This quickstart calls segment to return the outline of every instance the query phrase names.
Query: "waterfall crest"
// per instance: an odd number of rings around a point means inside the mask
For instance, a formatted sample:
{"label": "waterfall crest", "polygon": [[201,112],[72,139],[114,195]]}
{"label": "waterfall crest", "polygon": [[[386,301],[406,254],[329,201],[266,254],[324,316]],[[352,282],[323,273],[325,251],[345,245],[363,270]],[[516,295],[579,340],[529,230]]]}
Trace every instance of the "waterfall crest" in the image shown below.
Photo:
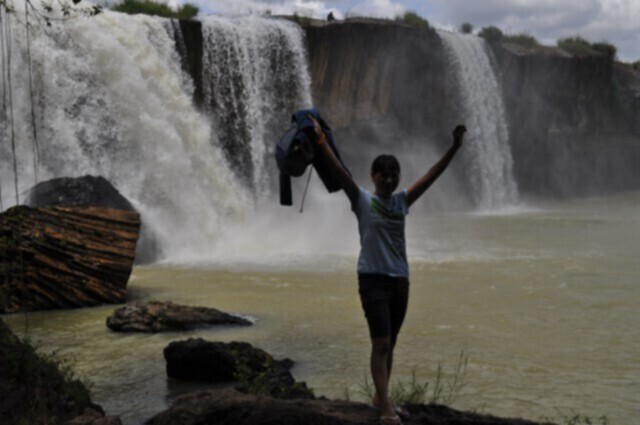
{"label": "waterfall crest", "polygon": [[463,119],[469,130],[465,140],[465,146],[461,153],[468,165],[469,179],[476,206],[482,211],[494,210],[517,203],[518,197],[518,190],[513,174],[513,161],[509,144],[509,135],[501,89],[490,61],[490,53],[483,39],[475,36],[455,33],[447,31],[437,31],[446,47],[453,70],[458,90],[463,101]]}
{"label": "waterfall crest", "polygon": [[[226,65],[238,73],[215,75],[212,92],[230,87],[240,79],[249,81],[231,104],[232,112],[219,107],[211,109],[212,117],[196,109],[193,100],[193,81],[183,72],[179,49],[184,48],[182,40],[176,38],[175,24],[167,19],[106,11],[95,17],[56,22],[50,27],[34,26],[31,41],[36,117],[40,141],[39,179],[90,174],[104,176],[142,212],[143,222],[153,230],[166,257],[184,256],[184,251],[205,252],[215,247],[229,220],[241,220],[253,210],[255,199],[249,186],[233,174],[234,157],[223,144],[238,143],[250,154],[252,184],[267,189],[269,180],[273,138],[282,132],[292,109],[310,105],[309,84],[301,33],[292,23],[263,18],[206,18],[203,26],[209,34],[217,29],[231,33],[250,32],[257,39],[271,41],[253,46],[241,38],[222,36],[205,38],[204,52],[209,61],[204,67],[207,79],[213,78],[212,65],[221,58],[217,52],[225,48]],[[16,25],[11,30],[11,40],[16,54],[12,55],[14,128],[16,132],[20,202],[34,182],[33,156],[30,132],[30,106],[26,65],[24,28]],[[0,142],[0,178],[4,209],[13,205],[13,173],[7,128],[4,124]],[[291,73],[280,73],[283,66],[300,74],[288,93],[272,88],[270,79],[278,77],[276,86],[285,84]],[[234,129],[249,129],[245,138]],[[270,69],[273,74],[263,74],[262,68]],[[270,133],[278,120],[278,132]],[[230,40],[221,44],[221,37]]]}
{"label": "waterfall crest", "polygon": [[289,122],[291,113],[298,108],[311,106],[310,81],[301,29],[288,21],[251,16],[237,17],[225,17],[211,16],[203,18],[203,85],[204,103],[214,119],[221,145],[225,151],[233,169],[242,171],[239,177],[259,193],[268,193],[272,177],[278,174],[266,172],[266,164],[272,164],[272,148],[274,137],[282,132],[283,123]]}

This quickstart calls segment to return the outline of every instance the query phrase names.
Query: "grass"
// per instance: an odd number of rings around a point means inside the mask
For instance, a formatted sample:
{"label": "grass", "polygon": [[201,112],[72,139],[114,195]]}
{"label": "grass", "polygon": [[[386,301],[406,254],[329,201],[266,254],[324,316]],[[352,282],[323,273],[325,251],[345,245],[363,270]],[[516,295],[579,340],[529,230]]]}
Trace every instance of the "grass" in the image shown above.
{"label": "grass", "polygon": [[40,354],[31,340],[17,338],[2,321],[0,328],[0,398],[9,410],[0,415],[0,422],[17,423],[42,423],[43,419],[55,417],[65,420],[78,414],[91,405],[89,389],[76,378],[71,362],[55,353],[49,354]]}
{"label": "grass", "polygon": [[574,412],[573,411],[569,414],[563,414],[559,417],[543,417],[539,420],[542,422],[558,423],[564,425],[608,425],[610,420],[605,416],[601,416],[597,418],[594,418]]}
{"label": "grass", "polygon": [[187,3],[180,6],[175,10],[171,8],[166,4],[162,3],[158,3],[150,0],[124,0],[123,3],[113,6],[112,10],[128,14],[143,14],[168,18],[185,19],[190,19],[194,17],[198,14],[199,10],[197,6]]}
{"label": "grass", "polygon": [[[429,381],[420,382],[417,377],[414,370],[410,381],[404,382],[399,380],[391,384],[390,397],[394,403],[399,405],[414,404],[432,404],[451,405],[458,397],[465,384],[466,374],[468,362],[468,355],[461,351],[458,361],[449,381],[445,381],[445,371],[442,363],[438,363],[435,379],[432,386]],[[357,395],[366,402],[370,402],[373,398],[375,391],[373,383],[369,380],[368,372],[365,372],[363,381],[358,384],[358,388]],[[343,398],[348,401],[352,398],[348,388],[346,386],[343,393]]]}

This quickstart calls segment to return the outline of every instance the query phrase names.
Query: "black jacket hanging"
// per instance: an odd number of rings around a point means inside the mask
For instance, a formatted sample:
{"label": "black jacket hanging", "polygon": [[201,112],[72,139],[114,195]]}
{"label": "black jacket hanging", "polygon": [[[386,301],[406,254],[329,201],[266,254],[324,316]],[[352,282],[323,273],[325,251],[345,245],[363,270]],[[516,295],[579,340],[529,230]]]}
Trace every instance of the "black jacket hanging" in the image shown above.
{"label": "black jacket hanging", "polygon": [[316,135],[314,129],[314,125],[309,116],[317,120],[326,135],[326,142],[342,165],[346,169],[334,142],[331,130],[315,108],[296,111],[292,116],[292,125],[277,144],[275,154],[278,167],[280,171],[280,205],[292,205],[291,177],[299,177],[304,173],[308,165],[312,164],[327,189],[331,193],[342,189],[341,183],[324,156],[318,151],[319,147],[315,142]]}

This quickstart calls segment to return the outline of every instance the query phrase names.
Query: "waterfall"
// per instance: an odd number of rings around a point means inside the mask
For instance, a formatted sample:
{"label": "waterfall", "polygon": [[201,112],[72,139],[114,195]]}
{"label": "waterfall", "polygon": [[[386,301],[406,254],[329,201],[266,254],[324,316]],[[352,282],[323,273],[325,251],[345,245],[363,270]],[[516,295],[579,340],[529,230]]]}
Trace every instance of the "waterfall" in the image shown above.
{"label": "waterfall", "polygon": [[311,106],[310,80],[306,65],[305,49],[299,27],[281,20],[259,18],[254,16],[230,18],[212,16],[203,19],[203,41],[206,48],[203,54],[203,85],[204,103],[214,118],[221,144],[225,150],[235,170],[243,170],[240,176],[258,193],[268,192],[274,173],[265,173],[265,163],[272,162],[272,149],[273,135],[281,133],[283,124],[289,121],[291,113],[300,105]]}
{"label": "waterfall", "polygon": [[451,62],[458,91],[463,101],[463,120],[469,130],[465,139],[465,145],[462,153],[467,164],[469,182],[472,186],[473,197],[478,208],[483,211],[493,210],[517,203],[518,191],[512,172],[513,163],[509,143],[509,136],[501,90],[491,63],[490,52],[483,39],[475,36],[443,31],[438,31],[443,40]]}
{"label": "waterfall", "polygon": [[[309,82],[300,30],[293,23],[265,18],[206,18],[203,24],[205,39],[204,75],[210,86],[210,95],[239,89],[219,105],[209,98],[211,116],[195,108],[193,99],[194,83],[183,71],[179,51],[184,48],[183,40],[176,38],[176,24],[167,19],[106,11],[95,17],[81,17],[62,22],[52,22],[52,27],[34,26],[32,34],[31,59],[36,97],[34,101],[40,144],[39,172],[40,182],[49,178],[90,174],[104,176],[141,211],[144,224],[153,230],[167,258],[183,257],[185,252],[208,252],[216,246],[225,227],[233,220],[240,221],[253,211],[255,200],[250,186],[267,187],[273,161],[271,146],[286,128],[291,110],[310,105]],[[11,29],[11,40],[16,54],[12,55],[14,128],[16,133],[20,200],[34,183],[33,156],[30,123],[30,108],[24,26],[14,25]],[[13,176],[8,125],[3,122],[0,138],[0,178],[2,205],[7,208],[13,205]],[[236,177],[232,143],[238,143],[237,151],[249,157],[250,184]],[[214,69],[217,65],[231,67],[226,73]],[[272,133],[275,120],[280,120],[277,132]],[[241,32],[250,32],[250,37],[236,36]],[[288,93],[280,90],[288,82]],[[290,81],[294,72],[300,76]]]}

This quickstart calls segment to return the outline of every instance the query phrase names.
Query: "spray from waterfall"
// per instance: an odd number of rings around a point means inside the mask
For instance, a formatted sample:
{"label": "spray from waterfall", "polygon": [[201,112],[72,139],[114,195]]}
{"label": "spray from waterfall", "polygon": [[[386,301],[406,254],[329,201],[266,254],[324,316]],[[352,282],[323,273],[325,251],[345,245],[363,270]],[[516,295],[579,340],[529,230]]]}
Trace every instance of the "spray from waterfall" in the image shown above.
{"label": "spray from waterfall", "polygon": [[438,31],[449,54],[449,59],[454,71],[458,90],[463,101],[463,119],[469,130],[462,153],[467,164],[469,180],[477,207],[482,211],[490,211],[516,204],[518,200],[518,190],[512,172],[513,161],[509,144],[509,135],[501,89],[491,63],[491,54],[483,39],[475,36],[443,31]]}
{"label": "spray from waterfall", "polygon": [[[132,16],[106,11],[95,17],[56,22],[46,28],[35,26],[29,40],[14,30],[10,35],[15,50],[26,51],[28,41],[31,53],[33,77],[31,82],[21,70],[27,69],[24,55],[16,55],[12,64],[14,101],[16,141],[29,140],[34,130],[30,127],[34,114],[38,128],[40,180],[89,174],[104,176],[142,212],[143,224],[154,233],[165,257],[171,259],[203,258],[225,252],[226,232],[235,226],[240,227],[256,209],[256,193],[268,196],[275,185],[271,180],[276,174],[271,148],[287,126],[291,112],[311,104],[310,85],[301,29],[288,21],[255,17],[237,18],[208,18],[203,22],[204,52],[205,112],[198,110],[193,102],[194,83],[183,71],[179,50],[185,47],[175,24],[170,20],[140,15]],[[16,147],[18,190],[22,198],[33,184],[33,151],[30,144],[18,143]],[[0,141],[0,185],[13,181],[10,145],[6,130]],[[13,204],[5,194],[2,202],[5,209]],[[36,96],[32,103],[29,98],[30,83]],[[238,167],[237,158],[249,158]]]}

